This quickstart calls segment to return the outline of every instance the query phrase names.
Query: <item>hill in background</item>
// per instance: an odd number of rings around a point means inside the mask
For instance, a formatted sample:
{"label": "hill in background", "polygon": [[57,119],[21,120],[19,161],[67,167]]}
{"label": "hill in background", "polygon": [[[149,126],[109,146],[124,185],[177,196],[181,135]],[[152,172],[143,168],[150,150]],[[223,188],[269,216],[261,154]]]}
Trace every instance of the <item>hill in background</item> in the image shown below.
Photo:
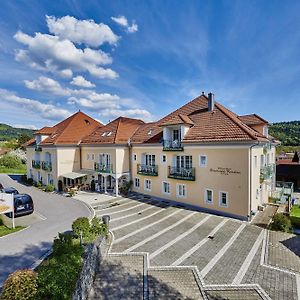
{"label": "hill in background", "polygon": [[33,134],[34,130],[22,128],[17,128],[1,123],[0,124],[0,141],[8,141],[14,139],[18,139],[19,136],[23,135],[27,135],[31,137],[33,136]]}
{"label": "hill in background", "polygon": [[286,146],[300,146],[300,121],[292,121],[288,122],[283,122],[275,123],[270,126],[270,128],[269,132],[272,136],[281,141],[281,145]]}

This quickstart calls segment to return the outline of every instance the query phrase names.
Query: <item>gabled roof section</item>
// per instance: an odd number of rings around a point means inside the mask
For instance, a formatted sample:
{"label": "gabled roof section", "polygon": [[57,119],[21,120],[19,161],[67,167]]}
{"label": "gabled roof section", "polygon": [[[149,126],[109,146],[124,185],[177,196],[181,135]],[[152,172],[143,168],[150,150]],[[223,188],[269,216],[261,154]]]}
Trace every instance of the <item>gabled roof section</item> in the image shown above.
{"label": "gabled roof section", "polygon": [[54,127],[48,127],[46,126],[42,128],[41,129],[34,132],[34,134],[49,135],[53,133],[54,129]]}
{"label": "gabled roof section", "polygon": [[158,126],[158,122],[150,122],[152,123],[147,123],[139,127],[138,129],[133,136],[132,135],[131,142],[132,144],[151,143],[158,143],[162,140],[163,134],[162,128]]}
{"label": "gabled roof section", "polygon": [[248,114],[250,115],[246,115],[238,116],[238,117],[242,122],[249,126],[253,125],[270,124],[266,120],[256,114]]}
{"label": "gabled roof section", "polygon": [[45,127],[35,133],[38,134],[45,134],[45,131],[50,135],[39,144],[41,145],[49,145],[72,144],[78,144],[81,140],[85,136],[90,133],[98,127],[103,126],[102,124],[85,114],[79,111],[61,122],[50,128],[49,127]]}
{"label": "gabled roof section", "polygon": [[177,114],[179,115],[174,115],[173,118],[167,120],[160,123],[160,126],[181,125],[179,124],[188,125],[190,126],[195,124],[193,122],[189,117],[189,116],[182,114]]}
{"label": "gabled roof section", "polygon": [[105,126],[96,128],[93,132],[82,139],[81,144],[127,144],[129,140],[135,132],[139,127],[145,124],[142,120],[123,117],[119,117],[106,125]]}

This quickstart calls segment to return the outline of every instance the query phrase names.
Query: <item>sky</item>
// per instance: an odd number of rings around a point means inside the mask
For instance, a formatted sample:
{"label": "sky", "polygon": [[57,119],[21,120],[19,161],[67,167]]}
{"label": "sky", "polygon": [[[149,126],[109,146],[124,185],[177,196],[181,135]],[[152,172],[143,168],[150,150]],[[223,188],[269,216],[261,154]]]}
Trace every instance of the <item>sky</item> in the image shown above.
{"label": "sky", "polygon": [[79,110],[104,123],[121,116],[140,118],[146,121],[154,121],[188,102],[203,92],[215,94],[215,99],[237,114],[256,113],[271,122],[300,120],[300,30],[300,1],[254,0],[227,1],[215,0],[183,0],[115,1],[88,0],[82,1],[68,0],[62,1],[0,0],[0,122],[19,127],[36,128],[53,125]]}

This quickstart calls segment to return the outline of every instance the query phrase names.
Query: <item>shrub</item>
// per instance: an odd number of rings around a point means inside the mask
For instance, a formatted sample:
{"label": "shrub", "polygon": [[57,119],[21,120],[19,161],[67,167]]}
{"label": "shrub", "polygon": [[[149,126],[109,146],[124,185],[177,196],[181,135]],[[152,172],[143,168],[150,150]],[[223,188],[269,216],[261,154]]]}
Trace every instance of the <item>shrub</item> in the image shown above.
{"label": "shrub", "polygon": [[58,236],[58,238],[55,238],[52,246],[53,250],[53,254],[56,256],[60,256],[60,255],[68,253],[72,251],[73,242],[72,237],[70,234],[64,233],[59,233]]}
{"label": "shrub", "polygon": [[27,183],[27,175],[25,174],[24,173],[21,177],[21,181],[25,183]]}
{"label": "shrub", "polygon": [[28,178],[27,181],[27,182],[29,185],[33,185],[34,182],[32,178]]}
{"label": "shrub", "polygon": [[70,189],[70,191],[68,193],[70,197],[71,197],[75,196],[76,192],[72,189]]}
{"label": "shrub", "polygon": [[296,227],[300,228],[300,205],[293,205],[293,206],[290,213],[290,219],[292,224]]}
{"label": "shrub", "polygon": [[107,227],[104,223],[100,222],[100,220],[96,217],[95,216],[92,220],[91,225],[91,231],[93,235],[107,235],[108,231]]}
{"label": "shrub", "polygon": [[40,189],[44,186],[42,184],[39,180],[37,183],[36,181],[34,185],[36,185],[34,186]]}
{"label": "shrub", "polygon": [[1,296],[1,300],[27,300],[36,299],[37,289],[38,288],[37,283],[37,273],[31,270],[20,270],[11,274],[7,279],[4,284],[3,291]]}
{"label": "shrub", "polygon": [[81,232],[83,237],[87,237],[89,235],[90,231],[90,226],[88,218],[84,217],[82,217],[75,220],[72,225],[72,229],[74,233],[77,237],[79,237]]}
{"label": "shrub", "polygon": [[22,163],[20,158],[16,156],[7,154],[0,157],[0,165],[5,167],[8,168],[13,169],[17,169],[21,167],[22,167]]}
{"label": "shrub", "polygon": [[[3,221],[0,215],[0,226],[5,224],[3,222]],[[0,299],[1,299],[1,298],[0,297]]]}
{"label": "shrub", "polygon": [[52,184],[48,184],[45,188],[44,191],[47,192],[53,192],[54,190],[54,186]]}
{"label": "shrub", "polygon": [[290,219],[285,215],[282,213],[278,213],[274,215],[272,219],[272,222],[269,227],[270,227],[271,230],[282,231],[286,232],[290,232],[292,228]]}

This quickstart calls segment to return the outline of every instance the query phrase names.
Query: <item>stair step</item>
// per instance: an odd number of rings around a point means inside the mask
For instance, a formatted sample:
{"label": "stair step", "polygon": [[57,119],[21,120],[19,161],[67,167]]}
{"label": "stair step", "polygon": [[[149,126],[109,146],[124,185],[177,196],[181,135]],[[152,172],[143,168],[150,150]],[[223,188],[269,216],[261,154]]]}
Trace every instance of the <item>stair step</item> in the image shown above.
{"label": "stair step", "polygon": [[106,255],[101,263],[99,273],[97,273],[89,299],[91,300],[106,299],[143,299],[144,283],[143,284],[144,276],[143,277],[144,269],[144,255]]}
{"label": "stair step", "polygon": [[192,270],[188,269],[175,268],[168,270],[159,270],[154,268],[148,270],[148,280],[149,296],[149,300],[166,299],[190,299],[204,299],[202,295],[201,291],[198,285],[194,274]]}

